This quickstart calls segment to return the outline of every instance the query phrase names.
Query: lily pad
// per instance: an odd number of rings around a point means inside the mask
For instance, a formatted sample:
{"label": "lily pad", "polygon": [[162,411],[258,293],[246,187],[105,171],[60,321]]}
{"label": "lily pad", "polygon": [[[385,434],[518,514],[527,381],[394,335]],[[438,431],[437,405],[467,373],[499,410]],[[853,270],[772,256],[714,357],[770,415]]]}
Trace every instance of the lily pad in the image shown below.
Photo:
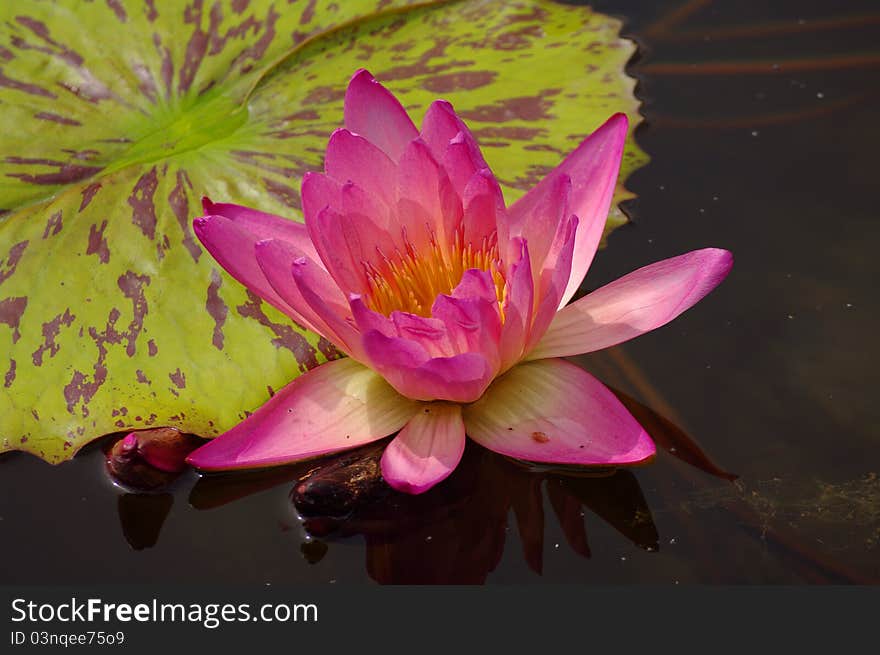
{"label": "lily pad", "polygon": [[[342,96],[350,74],[364,66],[398,95],[418,121],[432,99],[447,97],[471,125],[512,202],[612,113],[622,110],[638,121],[632,81],[622,71],[635,46],[619,36],[620,22],[587,9],[540,1],[393,2],[373,0],[275,2],[268,0],[108,0],[5,3],[0,10],[0,107],[5,123],[0,148],[0,450],[26,450],[54,463],[69,458],[90,439],[115,431],[163,425],[210,437],[230,427],[296,375],[337,354],[332,345],[301,329],[230,279],[202,249],[190,229],[202,195],[300,219],[298,187],[303,172],[320,169],[328,134],[342,122]],[[647,159],[630,140],[625,157],[623,178]],[[610,223],[624,221],[618,210]]]}

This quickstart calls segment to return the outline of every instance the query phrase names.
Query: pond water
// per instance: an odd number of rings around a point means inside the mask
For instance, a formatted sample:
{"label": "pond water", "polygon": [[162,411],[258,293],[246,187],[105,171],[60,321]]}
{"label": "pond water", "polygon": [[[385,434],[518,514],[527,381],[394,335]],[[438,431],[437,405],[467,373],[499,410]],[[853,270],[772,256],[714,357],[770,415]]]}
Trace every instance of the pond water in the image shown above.
{"label": "pond water", "polygon": [[113,486],[105,475],[100,442],[58,468],[17,452],[0,457],[0,534],[4,535],[0,578],[6,583],[165,582],[332,583],[393,582],[586,583],[867,583],[880,581],[880,516],[878,362],[877,248],[876,154],[880,146],[876,107],[880,77],[880,15],[875,2],[693,2],[663,3],[605,0],[593,6],[626,19],[625,33],[641,45],[631,66],[645,117],[636,138],[653,160],[628,181],[638,198],[626,206],[632,222],[612,234],[583,284],[586,292],[645,264],[708,245],[730,249],[737,259],[730,277],[705,300],[667,327],[605,352],[576,360],[626,397],[662,448],[653,464],[581,478],[564,471],[529,470],[470,444],[462,467],[444,483],[420,499],[385,495],[361,502],[347,519],[301,519],[289,496],[308,465],[255,474],[203,478],[188,472],[161,494],[134,494]]}

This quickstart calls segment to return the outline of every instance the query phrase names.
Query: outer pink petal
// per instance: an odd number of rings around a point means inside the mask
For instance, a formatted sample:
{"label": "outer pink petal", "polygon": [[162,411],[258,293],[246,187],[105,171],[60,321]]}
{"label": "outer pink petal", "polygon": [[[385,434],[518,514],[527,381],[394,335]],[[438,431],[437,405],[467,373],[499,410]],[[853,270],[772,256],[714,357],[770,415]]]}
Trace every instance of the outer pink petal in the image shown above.
{"label": "outer pink petal", "polygon": [[[301,316],[306,320],[309,328],[333,342],[348,354],[355,355],[359,353],[359,336],[344,320],[348,313],[348,305],[343,295],[333,283],[326,271],[287,243],[275,240],[266,240],[257,243],[255,247],[256,258],[266,278],[278,294]],[[322,299],[322,311],[317,311],[302,292],[294,277],[292,269],[297,261],[312,266],[314,280],[311,285],[318,288],[318,293]]]}
{"label": "outer pink petal", "polygon": [[344,103],[344,123],[346,128],[363,136],[386,153],[392,160],[397,161],[408,143],[418,136],[418,131],[399,101],[366,70],[362,69],[354,74],[346,91]]}
{"label": "outer pink petal", "polygon": [[454,402],[471,402],[479,398],[493,378],[495,370],[482,354],[466,353],[448,357],[431,357],[423,347],[411,339],[386,336],[377,330],[363,334],[364,348],[372,366],[402,395],[417,400],[446,400]]}
{"label": "outer pink petal", "polygon": [[325,156],[325,172],[327,176],[341,184],[351,181],[366,191],[380,199],[390,207],[396,206],[396,190],[393,182],[397,177],[397,166],[384,152],[364,138],[345,129],[337,129],[330,137]]}
{"label": "outer pink petal", "polygon": [[246,207],[234,204],[224,203],[213,203],[209,198],[203,197],[202,204],[206,215],[216,215],[223,216],[254,236],[256,241],[271,238],[289,242],[308,256],[314,258],[316,253],[304,224],[296,221],[272,214],[262,212]]}
{"label": "outer pink petal", "polygon": [[613,394],[600,382],[577,366],[558,358],[519,364],[496,380],[478,401],[464,408],[463,413],[467,434],[483,446],[501,454],[519,459],[550,463],[584,465],[612,465],[638,463],[656,454],[653,441]]}
{"label": "outer pink petal", "polygon": [[576,239],[571,274],[560,304],[564,306],[577,290],[593,258],[603,231],[618,175],[628,123],[625,114],[615,114],[594,132],[553,171],[508,210],[514,224],[521,221],[526,223],[539,205],[546,201],[546,195],[555,188],[554,179],[563,173],[571,178],[572,186],[569,211],[578,216],[580,223]]}
{"label": "outer pink petal", "polygon": [[433,403],[415,414],[407,424],[385,449],[381,462],[382,475],[389,485],[402,492],[413,494],[423,493],[446,478],[455,468],[461,459],[465,446],[465,430],[459,405],[445,403]]}
{"label": "outer pink petal", "polygon": [[548,330],[527,359],[568,356],[599,350],[622,342],[662,326],[699,301],[722,281],[731,269],[733,261],[732,254],[725,250],[710,248],[691,252],[643,267],[591,293],[559,311]]}
{"label": "outer pink petal", "polygon": [[293,308],[279,295],[266,278],[257,261],[254,249],[257,239],[255,235],[238,226],[235,222],[222,216],[206,216],[195,219],[193,223],[194,232],[213,257],[232,277],[265,300],[304,326],[311,327],[309,321]]}
{"label": "outer pink petal", "polygon": [[379,439],[400,429],[419,410],[417,405],[399,395],[376,373],[350,359],[342,359],[326,363],[297,378],[241,423],[190,454],[186,461],[199,469],[218,470],[278,465],[309,458],[353,447]]}

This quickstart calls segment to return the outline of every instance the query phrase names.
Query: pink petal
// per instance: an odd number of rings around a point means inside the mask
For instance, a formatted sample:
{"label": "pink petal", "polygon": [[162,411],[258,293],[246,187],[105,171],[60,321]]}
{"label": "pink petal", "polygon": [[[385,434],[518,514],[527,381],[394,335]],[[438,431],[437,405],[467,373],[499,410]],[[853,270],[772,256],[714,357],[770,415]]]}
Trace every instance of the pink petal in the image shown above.
{"label": "pink petal", "polygon": [[560,225],[560,229],[555,238],[551,248],[555,253],[555,267],[550,269],[544,269],[537,284],[538,289],[536,306],[531,327],[526,342],[524,352],[531,351],[549,327],[556,316],[561,297],[563,296],[570,273],[576,240],[578,221],[577,217],[572,216],[569,220]]}
{"label": "pink petal", "polygon": [[511,224],[511,231],[518,233],[528,242],[532,271],[538,281],[543,270],[555,268],[560,249],[564,244],[564,240],[560,238],[560,233],[565,231],[565,222],[573,214],[569,209],[569,202],[572,187],[570,178],[564,174],[558,174],[548,180],[549,190],[535,206],[521,227]]}
{"label": "pink petal", "polygon": [[444,100],[437,100],[432,103],[425,115],[422,126],[421,137],[427,144],[434,158],[442,164],[450,178],[455,189],[460,195],[473,174],[488,167],[473,136],[465,124],[456,114],[451,104]]}
{"label": "pink petal", "polygon": [[405,110],[395,96],[373,78],[368,71],[361,69],[354,74],[346,91],[344,103],[344,123],[346,128],[363,136],[386,153],[392,160],[397,161],[408,143],[418,136],[418,131]]}
{"label": "pink petal", "polygon": [[718,249],[702,249],[646,266],[602,287],[559,311],[544,336],[527,358],[532,359],[567,356],[599,350],[622,342],[666,324],[701,299],[721,282],[731,269],[733,261],[731,252]]}
{"label": "pink petal", "polygon": [[254,234],[245,230],[229,219],[219,215],[196,218],[193,223],[194,232],[208,251],[230,275],[249,289],[305,327],[311,327],[310,323],[278,294],[266,278],[257,261],[254,250],[257,238]]}
{"label": "pink petal", "polygon": [[364,138],[345,129],[337,129],[330,137],[325,156],[325,172],[327,176],[341,184],[351,181],[369,193],[380,199],[389,207],[395,207],[397,200],[393,181],[397,179],[397,166],[384,152]]}
{"label": "pink petal", "polygon": [[449,476],[461,459],[465,445],[465,432],[460,406],[454,404],[436,403],[425,407],[415,415],[385,449],[381,462],[382,475],[389,485],[402,492],[413,494],[423,493]]}
{"label": "pink petal", "polygon": [[523,460],[561,464],[594,465],[633,464],[654,456],[655,447],[649,436],[606,387],[579,367],[560,359],[548,359],[518,365],[496,380],[478,401],[464,408],[464,419],[468,435],[483,446],[501,454]]}
{"label": "pink petal", "polygon": [[325,208],[330,207],[338,212],[342,210],[341,203],[341,194],[342,184],[324,174],[315,172],[306,172],[303,178],[301,186],[301,195],[305,224],[308,225],[309,220],[314,218]]}
{"label": "pink petal", "polygon": [[417,400],[446,400],[454,402],[471,402],[479,398],[494,376],[494,369],[482,354],[474,353],[465,353],[449,357],[431,357],[423,347],[411,339],[386,336],[377,330],[363,334],[363,344],[371,365],[402,395]]}
{"label": "pink petal", "polygon": [[323,266],[333,277],[339,286],[347,292],[364,293],[367,287],[365,264],[378,269],[387,253],[403,248],[403,240],[394,241],[393,235],[400,233],[387,205],[351,182],[342,185],[320,174],[306,174],[303,185],[303,200],[306,218],[306,227]]}
{"label": "pink petal", "polygon": [[340,289],[347,293],[363,293],[367,290],[366,273],[363,265],[362,253],[363,249],[360,239],[360,234],[376,233],[376,229],[358,229],[352,222],[351,217],[341,214],[327,206],[314,217],[309,219],[307,224],[323,264]]}
{"label": "pink petal", "polygon": [[206,215],[218,215],[228,219],[233,222],[239,227],[252,234],[256,241],[272,238],[282,240],[292,244],[308,256],[314,258],[316,253],[304,224],[296,221],[272,214],[262,212],[246,207],[234,204],[222,203],[214,203],[205,196],[202,203]]}
{"label": "pink petal", "polygon": [[417,251],[423,248],[432,237],[440,244],[451,244],[453,235],[461,222],[462,212],[461,202],[450,184],[445,172],[433,158],[426,144],[420,139],[415,139],[407,145],[400,159],[398,170],[398,202],[397,211],[401,228]]}
{"label": "pink petal", "polygon": [[506,278],[506,289],[503,308],[505,318],[500,339],[500,371],[504,372],[519,360],[523,353],[533,317],[534,286],[527,243],[518,237],[510,250],[518,250],[518,257],[508,268]]}
{"label": "pink petal", "polygon": [[441,319],[430,317],[424,317],[406,312],[394,311],[389,318],[395,332],[392,336],[402,337],[417,344],[426,352],[429,357],[446,357],[458,354],[452,344],[447,326]]}
{"label": "pink petal", "polygon": [[547,201],[547,196],[553,192],[558,175],[568,175],[572,183],[569,211],[578,216],[580,223],[575,244],[571,274],[560,305],[564,306],[577,290],[592,260],[601,237],[614,191],[621,160],[628,123],[625,114],[615,114],[581,143],[574,151],[536,186],[508,209],[512,222],[527,224],[539,205]]}
{"label": "pink petal", "polygon": [[489,242],[494,238],[498,238],[496,233],[499,224],[506,223],[505,207],[502,191],[496,179],[489,169],[482,169],[473,174],[463,190],[462,200],[464,211],[461,223],[463,230],[464,243],[479,247],[484,241]]}
{"label": "pink petal", "polygon": [[[255,249],[256,259],[266,278],[275,290],[308,324],[309,328],[331,341],[349,354],[358,354],[359,337],[345,319],[348,314],[348,304],[342,294],[330,278],[327,272],[288,243],[271,239],[256,243]],[[303,294],[293,274],[293,268],[299,261],[302,266],[309,265],[313,271],[311,285],[318,289],[317,293],[322,298],[319,312],[310,301],[311,297]]]}
{"label": "pink petal", "polygon": [[418,410],[418,406],[397,394],[378,374],[348,358],[326,363],[300,376],[281,390],[253,414],[235,427],[193,452],[186,460],[192,465],[202,470],[216,470],[272,466],[301,460],[353,447],[379,439],[400,429]]}
{"label": "pink petal", "polygon": [[496,372],[500,362],[499,347],[502,325],[494,283],[489,272],[471,269],[466,271],[451,295],[439,295],[432,306],[431,315],[445,325],[447,337],[455,353],[475,352],[483,355]]}

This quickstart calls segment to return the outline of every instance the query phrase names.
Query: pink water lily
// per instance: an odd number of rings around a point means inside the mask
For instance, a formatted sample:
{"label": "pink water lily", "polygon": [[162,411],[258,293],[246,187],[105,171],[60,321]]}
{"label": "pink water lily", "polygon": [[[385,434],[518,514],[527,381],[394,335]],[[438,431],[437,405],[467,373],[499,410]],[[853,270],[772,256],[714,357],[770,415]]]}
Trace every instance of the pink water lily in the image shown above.
{"label": "pink water lily", "polygon": [[622,465],[645,461],[656,453],[652,439],[608,389],[586,371],[560,358],[610,347],[669,322],[719,284],[733,264],[730,252],[717,249],[698,250],[644,267],[569,304],[596,252],[614,191],[627,130],[626,116],[615,114],[520,200],[506,208],[499,186],[471,133],[446,100],[431,103],[419,132],[396,98],[363,69],[352,77],[344,101],[344,126],[330,136],[323,173],[307,173],[301,185],[305,225],[240,206],[205,202],[205,216],[195,220],[195,232],[212,255],[235,278],[297,322],[330,340],[349,357],[323,364],[294,380],[244,421],[191,454],[188,461],[200,469],[215,470],[277,465],[347,449],[399,432],[385,450],[380,464],[387,483],[402,491],[419,494],[446,478],[460,461],[467,436],[490,450],[519,459],[573,465]]}

